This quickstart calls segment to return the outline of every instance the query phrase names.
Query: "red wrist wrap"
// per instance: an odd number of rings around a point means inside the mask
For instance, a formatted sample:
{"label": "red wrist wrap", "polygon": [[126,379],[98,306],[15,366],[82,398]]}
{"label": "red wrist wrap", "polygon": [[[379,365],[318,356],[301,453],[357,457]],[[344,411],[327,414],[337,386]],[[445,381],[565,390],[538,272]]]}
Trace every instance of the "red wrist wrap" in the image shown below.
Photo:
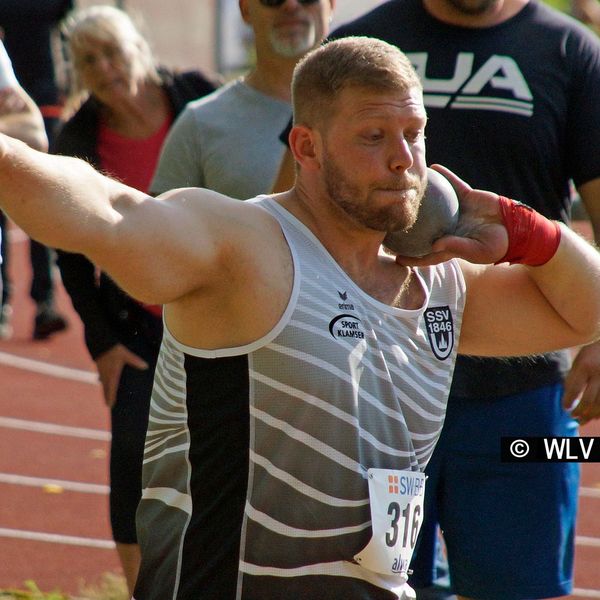
{"label": "red wrist wrap", "polygon": [[508,248],[505,256],[496,263],[508,262],[512,264],[525,264],[531,266],[541,266],[550,260],[556,252],[560,243],[561,231],[558,222],[550,220],[531,208],[519,202],[500,196],[499,200],[501,213],[508,235]]}

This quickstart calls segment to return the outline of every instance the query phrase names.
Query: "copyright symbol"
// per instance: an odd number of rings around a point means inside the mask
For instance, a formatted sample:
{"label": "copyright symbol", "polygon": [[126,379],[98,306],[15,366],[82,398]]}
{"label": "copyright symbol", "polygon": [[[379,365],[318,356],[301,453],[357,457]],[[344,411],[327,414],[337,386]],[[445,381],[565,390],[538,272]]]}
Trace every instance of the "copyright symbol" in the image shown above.
{"label": "copyright symbol", "polygon": [[528,455],[530,450],[529,445],[526,441],[521,439],[517,439],[512,442],[509,449],[511,454],[516,458],[522,458]]}

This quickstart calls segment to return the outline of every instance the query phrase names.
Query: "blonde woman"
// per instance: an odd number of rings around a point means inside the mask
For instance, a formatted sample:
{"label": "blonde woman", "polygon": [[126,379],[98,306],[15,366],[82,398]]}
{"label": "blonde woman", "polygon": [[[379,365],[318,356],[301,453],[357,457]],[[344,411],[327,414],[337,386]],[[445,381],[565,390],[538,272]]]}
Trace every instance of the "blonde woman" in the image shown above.
{"label": "blonde woman", "polygon": [[[73,95],[82,105],[60,130],[53,149],[55,153],[83,157],[103,171],[133,187],[146,192],[154,170],[162,143],[174,119],[187,102],[213,91],[216,85],[197,71],[175,74],[157,67],[148,44],[125,12],[110,6],[97,6],[70,14],[64,25],[72,67]],[[64,284],[84,325],[86,345],[97,366],[107,406],[111,409],[112,431],[110,470],[111,483],[110,508],[113,535],[130,591],[135,583],[140,557],[135,526],[135,513],[141,494],[141,466],[154,368],[162,332],[161,308],[137,303],[119,289],[112,280],[81,255],[60,252],[59,262]]]}

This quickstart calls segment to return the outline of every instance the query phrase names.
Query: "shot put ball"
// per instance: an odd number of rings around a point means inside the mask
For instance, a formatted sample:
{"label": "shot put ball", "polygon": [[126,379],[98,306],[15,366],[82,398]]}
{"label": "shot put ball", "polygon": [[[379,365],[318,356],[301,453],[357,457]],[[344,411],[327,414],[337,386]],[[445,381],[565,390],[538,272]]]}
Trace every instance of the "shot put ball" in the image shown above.
{"label": "shot put ball", "polygon": [[383,242],[384,247],[396,254],[406,256],[419,257],[430,253],[433,242],[444,235],[451,234],[455,231],[459,216],[459,204],[457,196],[450,182],[438,172],[428,168],[428,183],[419,210],[416,222],[411,228],[405,231],[396,231],[388,233]]}

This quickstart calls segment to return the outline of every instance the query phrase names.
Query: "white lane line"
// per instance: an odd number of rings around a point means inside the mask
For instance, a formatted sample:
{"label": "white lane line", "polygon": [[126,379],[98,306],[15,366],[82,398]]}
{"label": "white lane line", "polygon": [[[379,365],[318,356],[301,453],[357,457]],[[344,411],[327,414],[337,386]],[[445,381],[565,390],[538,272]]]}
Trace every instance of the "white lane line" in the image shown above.
{"label": "white lane line", "polygon": [[104,495],[109,494],[109,486],[101,484],[96,484],[56,479],[35,477],[6,473],[0,473],[0,484],[6,484],[26,486],[40,488],[47,486],[57,486],[67,491]]}
{"label": "white lane line", "polygon": [[7,236],[11,244],[16,243],[21,243],[29,241],[29,237],[19,228],[15,226],[10,228]]}
{"label": "white lane line", "polygon": [[581,487],[579,491],[579,495],[584,497],[599,498],[600,498],[600,488]]}
{"label": "white lane line", "polygon": [[4,528],[0,528],[0,537],[53,543],[58,544],[62,544],[114,550],[115,546],[114,542],[110,540],[98,539],[39,532]]}
{"label": "white lane line", "polygon": [[112,435],[108,431],[86,428],[75,427],[56,424],[43,422],[30,421],[21,419],[6,417],[0,417],[0,427],[57,435],[74,437],[104,441],[110,441]]}
{"label": "white lane line", "polygon": [[587,536],[576,536],[576,545],[594,547],[600,547],[600,538],[593,537]]}
{"label": "white lane line", "polygon": [[11,367],[53,377],[91,384],[95,385],[99,385],[97,373],[89,371],[62,366],[23,357],[5,352],[0,352],[0,365]]}
{"label": "white lane line", "polygon": [[574,588],[570,596],[574,597],[591,598],[600,598],[600,590],[588,589]]}

